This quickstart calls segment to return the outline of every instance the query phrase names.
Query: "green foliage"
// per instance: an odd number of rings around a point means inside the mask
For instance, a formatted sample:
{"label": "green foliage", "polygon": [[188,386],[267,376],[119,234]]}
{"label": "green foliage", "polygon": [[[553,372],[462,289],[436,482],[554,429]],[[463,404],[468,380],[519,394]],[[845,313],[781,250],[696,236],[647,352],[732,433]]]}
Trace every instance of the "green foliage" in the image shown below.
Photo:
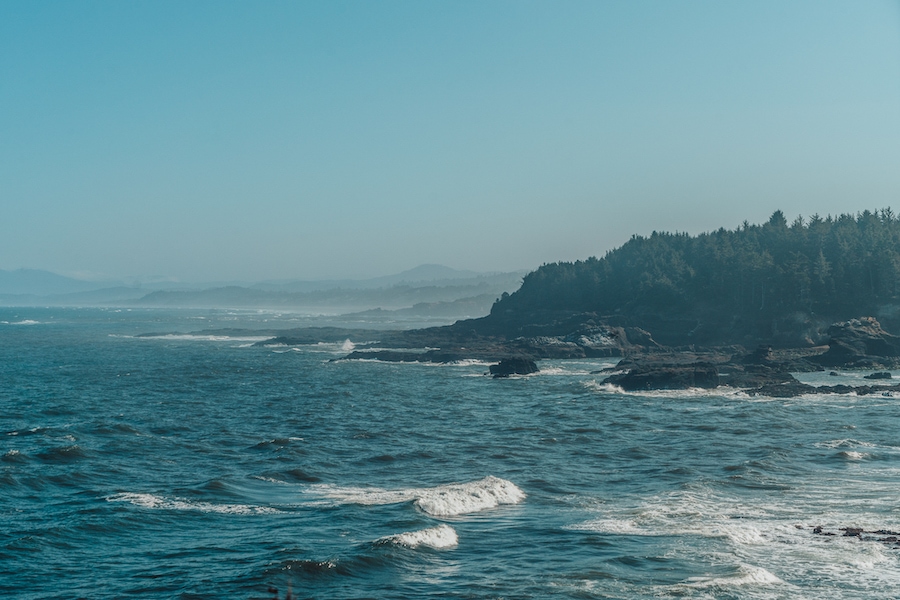
{"label": "green foliage", "polygon": [[776,211],[764,225],[751,225],[745,221],[737,230],[722,229],[696,236],[655,232],[648,237],[636,236],[604,257],[569,263],[547,264],[526,276],[520,290],[495,304],[494,312],[544,309],[595,312],[601,314],[656,314],[677,316],[711,314],[762,322],[797,312],[813,315],[844,317],[873,313],[880,306],[900,301],[900,219],[889,208],[878,211],[824,218],[814,215],[805,222],[800,216],[789,225],[782,211]]}

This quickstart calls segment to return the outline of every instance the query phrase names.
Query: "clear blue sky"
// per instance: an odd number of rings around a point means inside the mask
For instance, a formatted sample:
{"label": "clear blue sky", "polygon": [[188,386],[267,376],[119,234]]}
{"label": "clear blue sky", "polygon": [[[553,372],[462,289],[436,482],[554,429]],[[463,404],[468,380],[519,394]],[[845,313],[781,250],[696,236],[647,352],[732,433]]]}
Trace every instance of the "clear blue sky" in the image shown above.
{"label": "clear blue sky", "polygon": [[532,269],[545,262],[599,256],[632,236],[657,230],[700,231],[766,220],[776,208],[793,217],[900,206],[900,3],[893,1],[593,1],[171,2],[54,2],[5,0],[0,12],[0,269],[41,268],[63,273],[116,277],[166,276],[195,281],[376,276],[431,262],[472,270]]}

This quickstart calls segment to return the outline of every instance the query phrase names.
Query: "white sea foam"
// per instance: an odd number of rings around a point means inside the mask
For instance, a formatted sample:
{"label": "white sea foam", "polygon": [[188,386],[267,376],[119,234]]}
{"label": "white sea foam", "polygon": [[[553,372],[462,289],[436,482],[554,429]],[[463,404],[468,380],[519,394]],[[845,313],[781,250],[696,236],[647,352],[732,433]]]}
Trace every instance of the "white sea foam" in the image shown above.
{"label": "white sea foam", "polygon": [[593,380],[589,380],[582,383],[585,388],[591,391],[610,394],[625,394],[626,392],[619,386],[607,383],[603,383]]}
{"label": "white sea foam", "polygon": [[288,483],[280,479],[264,476],[258,475],[254,475],[253,478],[262,481],[269,483],[280,485],[288,485]]}
{"label": "white sea foam", "polygon": [[490,362],[478,359],[462,359],[448,364],[456,366],[465,367],[472,367],[476,366],[481,367],[485,367],[490,366]]}
{"label": "white sea foam", "polygon": [[690,579],[684,584],[688,587],[701,588],[722,587],[745,586],[759,586],[783,584],[782,580],[764,568],[747,565],[741,565],[737,573],[730,576],[711,578],[699,577]]}
{"label": "white sea foam", "polygon": [[871,455],[868,453],[859,452],[855,451],[842,451],[837,454],[838,457],[848,461],[860,461],[869,458]]}
{"label": "white sea foam", "polygon": [[591,371],[585,369],[581,370],[568,368],[560,366],[551,366],[547,367],[541,367],[539,371],[535,374],[546,376],[548,375],[565,376],[583,376],[590,375]]}
{"label": "white sea foam", "polygon": [[271,336],[236,336],[214,335],[188,334],[166,334],[164,335],[142,336],[136,339],[149,340],[189,341],[235,342],[245,342],[250,344],[270,339]]}
{"label": "white sea foam", "polygon": [[647,533],[646,531],[641,529],[633,520],[627,519],[594,519],[575,525],[565,526],[564,529],[579,531],[584,531],[610,534],[633,535],[643,535]]}
{"label": "white sea foam", "polygon": [[871,447],[875,447],[875,445],[870,443],[857,440],[850,438],[845,439],[831,440],[824,442],[816,443],[815,446],[820,447],[836,449],[837,448]]}
{"label": "white sea foam", "polygon": [[[703,486],[639,499],[607,501],[591,509],[598,517],[564,527],[565,529],[618,536],[651,536],[669,540],[681,538],[708,541],[678,545],[679,552],[691,553],[690,560],[730,567],[729,574],[689,579],[673,587],[663,585],[660,596],[718,597],[717,589],[745,585],[747,590],[739,593],[742,597],[798,597],[785,591],[783,586],[794,587],[786,582],[815,579],[839,588],[847,583],[856,589],[871,591],[870,597],[879,597],[877,590],[890,589],[900,584],[896,551],[888,544],[842,536],[841,527],[859,527],[867,531],[897,528],[894,477],[879,482],[862,477],[858,481],[845,477],[841,481],[843,493],[836,494],[833,484],[797,486],[785,497],[773,498],[769,501],[752,500]],[[814,526],[822,526],[831,536],[814,534]],[[765,590],[765,586],[782,586],[776,592]],[[757,593],[748,591],[753,586],[761,588]],[[846,492],[859,487],[858,494]]]}
{"label": "white sea foam", "polygon": [[464,483],[457,483],[429,488],[416,488],[396,490],[386,490],[378,488],[362,488],[321,485],[312,486],[312,490],[328,498],[344,503],[367,505],[381,505],[413,501],[414,505],[425,513],[439,517],[452,517],[481,511],[503,505],[517,504],[526,498],[526,494],[512,482],[492,476],[488,476],[480,480]]}
{"label": "white sea foam", "polygon": [[14,322],[3,321],[4,324],[15,325],[36,325],[41,323],[39,321],[28,319],[20,321]]}
{"label": "white sea foam", "polygon": [[436,527],[410,532],[403,533],[385,537],[378,540],[381,543],[388,543],[403,546],[410,548],[416,548],[422,546],[437,549],[448,549],[458,546],[458,537],[456,531],[445,523]]}
{"label": "white sea foam", "polygon": [[713,389],[697,388],[691,388],[675,390],[653,390],[627,391],[616,385],[595,380],[588,380],[581,383],[589,391],[626,397],[662,398],[671,399],[691,399],[700,397],[719,398],[731,398],[744,400],[769,402],[773,399],[764,396],[750,397],[743,390],[726,387],[721,387]]}
{"label": "white sea foam", "polygon": [[354,350],[355,346],[355,344],[348,338],[343,342],[341,346],[341,350],[344,352],[350,352]]}
{"label": "white sea foam", "polygon": [[195,511],[209,513],[238,514],[270,514],[279,512],[275,508],[238,504],[217,504],[199,501],[193,501],[177,498],[170,498],[144,493],[126,493],[113,494],[105,499],[110,502],[127,502],[142,508],[166,510],[187,511]]}

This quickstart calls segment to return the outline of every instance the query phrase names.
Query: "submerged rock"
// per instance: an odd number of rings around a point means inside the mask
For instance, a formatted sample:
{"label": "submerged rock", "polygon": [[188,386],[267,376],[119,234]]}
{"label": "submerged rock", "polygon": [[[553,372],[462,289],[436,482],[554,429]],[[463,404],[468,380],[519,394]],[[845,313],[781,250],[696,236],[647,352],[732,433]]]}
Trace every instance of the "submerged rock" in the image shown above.
{"label": "submerged rock", "polygon": [[498,364],[489,366],[490,373],[496,378],[501,377],[508,377],[514,374],[525,375],[538,372],[539,370],[535,362],[530,359],[522,357],[514,357],[500,360]]}

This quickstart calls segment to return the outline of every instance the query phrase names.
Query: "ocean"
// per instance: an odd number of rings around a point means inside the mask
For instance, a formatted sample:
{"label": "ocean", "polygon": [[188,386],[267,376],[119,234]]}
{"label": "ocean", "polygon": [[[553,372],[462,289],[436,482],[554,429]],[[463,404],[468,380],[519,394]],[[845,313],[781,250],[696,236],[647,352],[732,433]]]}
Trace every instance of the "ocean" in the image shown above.
{"label": "ocean", "polygon": [[[294,347],[254,345],[266,336],[184,335],[208,328],[277,328],[336,322],[327,318],[247,311],[2,308],[0,323],[0,596],[8,598],[270,598],[291,592],[297,598],[748,598],[879,598],[895,596],[900,582],[900,544],[891,539],[900,528],[900,397],[813,395],[790,399],[757,398],[730,390],[626,393],[600,383],[615,359],[542,361],[537,375],[492,380],[485,363],[433,364],[336,361],[355,342]],[[800,375],[807,382],[836,383],[823,373]],[[840,373],[840,382],[856,381],[862,373]]]}

